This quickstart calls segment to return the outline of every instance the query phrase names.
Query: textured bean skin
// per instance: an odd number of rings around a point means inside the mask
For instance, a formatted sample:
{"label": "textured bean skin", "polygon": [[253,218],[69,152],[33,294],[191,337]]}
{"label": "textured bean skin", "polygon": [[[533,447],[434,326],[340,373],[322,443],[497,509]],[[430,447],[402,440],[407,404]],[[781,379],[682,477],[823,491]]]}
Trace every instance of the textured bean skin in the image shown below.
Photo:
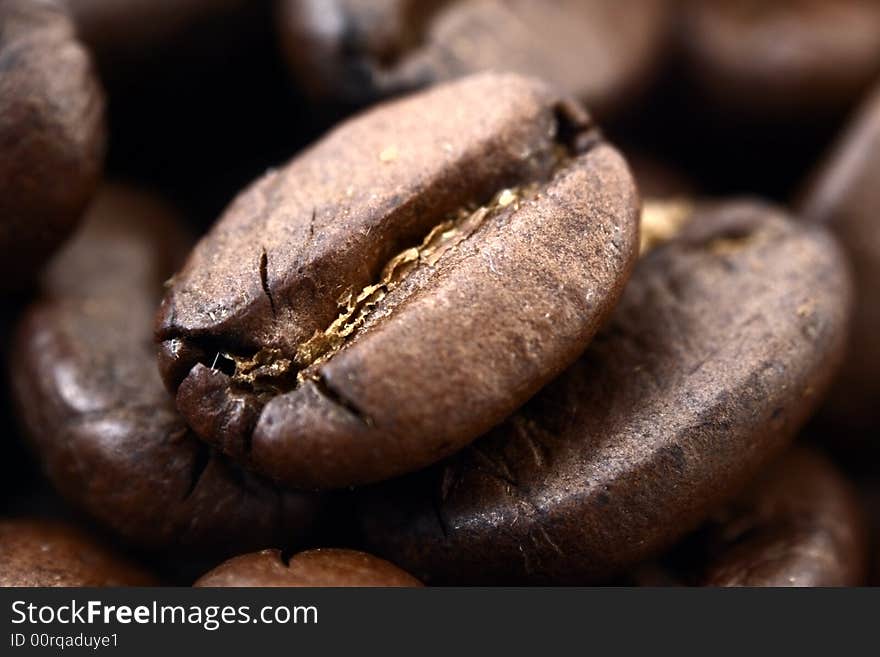
{"label": "textured bean skin", "polygon": [[483,71],[511,71],[544,79],[582,101],[601,116],[614,112],[650,79],[662,57],[668,31],[669,3],[664,0],[626,0],[610,3],[594,0],[554,0],[537,3],[527,0],[432,0],[425,2],[410,0],[365,1],[361,0],[289,0],[281,4],[280,30],[291,67],[316,96],[358,103]]}
{"label": "textured bean skin", "polygon": [[233,558],[222,564],[198,580],[194,586],[199,587],[418,587],[422,584],[415,578],[388,562],[365,553],[346,549],[316,549],[296,554],[286,562],[279,550],[266,550]]}
{"label": "textured bean skin", "polygon": [[103,93],[95,77],[89,57],[77,40],[70,20],[58,4],[47,0],[4,0],[0,5],[0,180],[0,290],[13,290],[27,284],[57,246],[69,235],[95,190],[102,170],[105,135]]}
{"label": "textured bean skin", "polygon": [[840,108],[855,100],[880,72],[880,5],[872,0],[778,0],[774,2],[759,0],[687,0],[684,4],[684,17],[681,35],[695,79],[703,90],[730,109],[756,116],[801,116]]}
{"label": "textured bean skin", "polygon": [[221,558],[247,550],[297,540],[309,525],[318,502],[307,496],[287,494],[228,463],[196,439],[176,412],[156,370],[150,326],[165,278],[178,265],[187,242],[169,209],[151,197],[125,187],[103,188],[80,233],[52,262],[43,281],[43,296],[26,311],[15,336],[12,363],[13,390],[24,426],[50,480],[64,497],[125,539],[141,547]]}
{"label": "textured bean skin", "polygon": [[[638,198],[626,163],[596,133],[584,111],[535,81],[515,76],[484,75],[449,84],[373,110],[345,124],[282,169],[266,176],[241,195],[195,250],[168,290],[158,316],[159,364],[169,388],[177,391],[177,407],[199,436],[250,467],[292,487],[327,488],[373,482],[420,468],[451,454],[508,415],[578,356],[612,309],[629,274],[636,253]],[[484,221],[433,264],[424,259],[374,306],[361,327],[328,359],[299,363],[300,349],[340,315],[340,299],[377,281],[384,266],[394,254],[417,244],[450,213],[472,203],[481,203],[508,187],[528,189],[503,208],[497,202]],[[268,360],[256,382],[241,382],[242,360]],[[237,359],[234,373],[222,369],[228,358]]]}
{"label": "textured bean skin", "polygon": [[570,584],[601,581],[673,543],[746,483],[787,444],[819,400],[842,353],[851,288],[845,264],[833,241],[822,230],[801,228],[772,207],[743,200],[699,210],[677,238],[650,252],[639,264],[610,323],[576,364],[496,429],[441,466],[363,494],[362,521],[370,548],[429,582],[532,582]]}
{"label": "textured bean skin", "polygon": [[880,283],[880,149],[880,86],[868,99],[858,116],[817,174],[800,205],[800,214],[810,221],[827,226],[841,242],[852,265],[857,294],[848,346],[848,356],[824,410],[825,417],[836,427],[845,428],[840,434],[852,436],[854,440],[867,439],[876,443],[880,422],[877,411],[877,401],[880,397],[880,298],[877,293]]}
{"label": "textured bean skin", "polygon": [[151,575],[119,556],[78,529],[54,521],[18,519],[14,520],[0,520],[0,587],[97,587],[154,586],[158,583]]}

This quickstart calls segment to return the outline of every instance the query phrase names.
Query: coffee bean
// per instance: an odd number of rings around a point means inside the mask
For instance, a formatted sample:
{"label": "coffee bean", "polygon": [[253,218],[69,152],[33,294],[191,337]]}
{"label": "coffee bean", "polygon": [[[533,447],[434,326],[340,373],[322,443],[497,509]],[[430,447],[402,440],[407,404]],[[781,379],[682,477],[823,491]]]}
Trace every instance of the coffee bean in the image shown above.
{"label": "coffee bean", "polygon": [[671,4],[663,0],[620,0],[610,3],[599,0],[556,0],[552,2],[477,0],[415,2],[411,0],[387,0],[378,3],[359,0],[288,0],[282,3],[280,22],[281,36],[291,67],[315,95],[357,103],[483,71],[509,71],[538,77],[577,97],[602,116],[615,111],[650,80],[661,62],[667,40]]}
{"label": "coffee bean", "polygon": [[638,197],[625,162],[597,133],[585,112],[535,81],[515,76],[484,75],[453,83],[373,110],[345,124],[283,168],[267,175],[238,197],[173,280],[159,314],[160,368],[183,416],[198,435],[237,460],[287,485],[304,488],[330,488],[372,482],[417,469],[448,456],[500,421],[577,358],[612,309],[629,274],[636,253]]}
{"label": "coffee bean", "polygon": [[144,548],[184,551],[209,558],[297,540],[310,523],[318,501],[308,496],[287,494],[228,463],[192,435],[176,411],[157,373],[150,327],[164,279],[179,261],[186,243],[171,211],[153,198],[124,187],[108,187],[101,192],[78,236],[54,258],[44,278],[43,297],[24,313],[14,344],[11,376],[21,419],[51,481],[65,498],[128,541]]}
{"label": "coffee bean", "polygon": [[877,402],[880,397],[880,299],[877,292],[880,281],[880,170],[880,87],[878,87],[816,176],[800,205],[800,212],[807,220],[828,226],[844,246],[853,269],[857,298],[854,308],[848,347],[848,356],[836,385],[832,389],[824,414],[834,427],[844,429],[833,433],[854,441],[865,440],[875,442],[880,428],[880,416],[877,411]]}
{"label": "coffee bean", "polygon": [[83,41],[94,51],[103,71],[113,74],[132,72],[131,67],[159,57],[167,57],[169,48],[176,48],[181,41],[202,41],[215,37],[220,28],[230,32],[237,21],[240,29],[243,21],[253,21],[252,12],[247,10],[264,3],[251,0],[127,0],[123,3],[116,0],[65,0]]}
{"label": "coffee bean", "polygon": [[663,565],[649,569],[636,578],[638,583],[651,585],[687,583],[708,586],[857,586],[865,583],[867,568],[867,533],[863,513],[854,489],[829,460],[813,449],[796,447],[766,470],[730,504],[717,513],[691,538],[665,558]]}
{"label": "coffee bean", "polygon": [[864,584],[867,567],[867,533],[860,505],[853,489],[828,460],[815,452],[803,448],[795,450],[753,484],[727,511],[716,532],[716,541],[712,548],[719,554],[706,571],[705,584],[712,586],[855,586]]}
{"label": "coffee bean", "polygon": [[777,0],[773,2],[762,0],[687,0],[683,4],[682,41],[694,79],[702,90],[731,111],[767,118],[772,115],[787,119],[844,107],[855,99],[880,72],[880,4],[873,0]]}
{"label": "coffee bean", "polygon": [[286,559],[279,550],[266,550],[233,558],[201,577],[193,586],[199,587],[416,587],[423,586],[417,579],[388,562],[365,553],[346,549],[316,549],[303,552]]}
{"label": "coffee bean", "polygon": [[278,5],[278,28],[282,49],[291,69],[313,98],[318,101],[335,100],[357,104],[373,101],[379,94],[374,77],[381,63],[395,60],[408,50],[417,46],[433,14],[448,4],[450,0],[282,0]]}
{"label": "coffee bean", "polygon": [[29,519],[0,520],[0,587],[90,587],[155,586],[157,582],[154,577],[98,542],[77,528],[55,521]]}
{"label": "coffee bean", "polygon": [[429,582],[530,582],[572,584],[604,580],[673,543],[734,494],[786,445],[818,403],[842,354],[850,294],[846,266],[833,240],[820,229],[798,226],[780,211],[757,201],[739,201],[699,208],[676,238],[656,248],[641,260],[610,322],[577,363],[504,423],[441,466],[363,494],[362,524],[372,549]]}
{"label": "coffee bean", "polygon": [[0,193],[0,291],[19,288],[28,282],[52,252],[72,230],[94,191],[101,173],[105,140],[102,91],[94,75],[88,55],[77,41],[69,18],[58,4],[45,0],[4,0],[0,9]]}

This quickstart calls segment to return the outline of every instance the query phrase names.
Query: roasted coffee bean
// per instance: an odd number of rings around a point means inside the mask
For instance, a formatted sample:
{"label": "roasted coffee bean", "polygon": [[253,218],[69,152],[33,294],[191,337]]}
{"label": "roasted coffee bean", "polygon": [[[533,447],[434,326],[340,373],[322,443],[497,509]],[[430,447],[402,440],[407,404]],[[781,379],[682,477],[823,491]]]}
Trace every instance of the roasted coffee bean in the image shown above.
{"label": "roasted coffee bean", "polygon": [[311,522],[317,501],[309,496],[286,494],[231,465],[195,438],[176,412],[155,368],[155,352],[151,337],[152,320],[165,278],[180,261],[181,249],[187,244],[170,212],[161,202],[125,187],[111,187],[101,191],[79,235],[50,263],[43,286],[44,296],[25,313],[15,338],[11,378],[23,423],[51,481],[67,499],[131,543],[153,549],[188,551],[203,557],[224,557],[244,551],[295,540]]}
{"label": "roasted coffee bean", "polygon": [[730,110],[753,116],[768,115],[786,118],[837,109],[855,100],[880,72],[880,4],[873,0],[777,0],[770,2],[763,0],[686,0],[683,4],[682,39],[694,79],[707,94]]}
{"label": "roasted coffee bean", "polygon": [[11,290],[26,284],[54,250],[70,233],[95,190],[102,168],[104,141],[103,93],[95,77],[88,55],[76,40],[71,22],[59,5],[48,0],[4,0],[0,5],[0,289]]}
{"label": "roasted coffee bean", "polygon": [[278,4],[278,30],[284,54],[293,72],[314,99],[339,101],[358,104],[373,100],[380,93],[373,78],[380,65],[397,59],[407,50],[416,46],[432,15],[451,0],[281,0]]}
{"label": "roasted coffee bean", "polygon": [[65,0],[70,12],[84,41],[101,53],[107,51],[119,57],[123,51],[146,51],[168,42],[186,31],[190,25],[213,15],[232,14],[248,0],[131,0],[121,3],[116,0]]}
{"label": "roasted coffee bean", "polygon": [[835,233],[848,255],[853,268],[857,299],[854,305],[848,348],[848,356],[836,385],[832,389],[824,414],[834,427],[845,429],[834,434],[849,434],[857,441],[866,438],[875,442],[880,434],[880,415],[877,404],[880,399],[880,244],[880,87],[878,87],[817,175],[800,206],[800,213],[809,221],[826,225]]}
{"label": "roasted coffee bean", "polygon": [[377,108],[343,125],[285,167],[266,176],[239,196],[173,279],[159,314],[160,366],[169,388],[177,391],[177,407],[198,435],[248,466],[293,487],[326,488],[373,482],[418,469],[453,453],[504,418],[577,358],[611,311],[630,272],[636,252],[638,197],[624,160],[597,133],[585,112],[535,81],[511,75],[481,75]]}
{"label": "roasted coffee bean", "polygon": [[198,580],[193,586],[200,587],[418,587],[422,584],[412,576],[388,562],[365,553],[346,549],[316,549],[299,553],[288,559],[279,550],[266,550],[233,558],[222,564]]}
{"label": "roasted coffee bean", "polygon": [[863,512],[854,489],[827,458],[812,449],[799,447],[794,449],[769,468],[729,505],[717,513],[692,537],[665,559],[663,564],[643,571],[636,579],[637,583],[652,585],[690,584],[708,586],[857,586],[865,583],[867,568],[867,534]]}
{"label": "roasted coffee bean", "polygon": [[718,525],[711,549],[718,555],[707,569],[704,582],[711,586],[853,586],[865,584],[867,565],[867,536],[864,517],[854,490],[827,459],[807,449],[796,449],[751,486],[722,517],[713,519]]}
{"label": "roasted coffee bean", "polygon": [[77,528],[55,521],[19,519],[11,520],[0,520],[0,587],[71,587],[153,586],[158,583],[150,574],[118,555]]}
{"label": "roasted coffee bean", "polygon": [[176,47],[184,40],[195,41],[216,38],[221,29],[231,34],[237,22],[252,20],[253,11],[247,9],[267,4],[266,0],[125,0],[65,0],[82,39],[96,54],[102,69],[111,74],[131,72],[131,66],[158,57],[167,56],[167,49]]}
{"label": "roasted coffee bean", "polygon": [[612,113],[649,81],[661,61],[667,40],[670,12],[667,0],[553,0],[548,2],[484,0],[385,0],[378,2],[359,0],[287,0],[282,3],[280,22],[282,41],[292,68],[317,97],[334,98],[356,103],[482,71],[510,71],[542,78],[581,100],[601,116]]}
{"label": "roasted coffee bean", "polygon": [[362,523],[371,549],[428,582],[530,582],[572,584],[603,580],[675,542],[737,491],[786,445],[818,403],[841,356],[850,301],[850,280],[835,242],[820,228],[799,226],[780,211],[754,200],[700,207],[675,239],[657,247],[641,260],[610,323],[575,364],[504,423],[441,466],[364,493]]}

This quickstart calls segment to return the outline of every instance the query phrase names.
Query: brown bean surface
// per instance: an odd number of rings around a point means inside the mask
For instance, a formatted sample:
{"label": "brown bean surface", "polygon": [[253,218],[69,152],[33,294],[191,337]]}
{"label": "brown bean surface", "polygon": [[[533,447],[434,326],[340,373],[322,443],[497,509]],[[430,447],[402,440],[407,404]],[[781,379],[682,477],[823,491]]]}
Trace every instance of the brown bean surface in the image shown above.
{"label": "brown bean surface", "polygon": [[853,102],[880,72],[880,4],[873,0],[731,0],[685,0],[680,33],[694,78],[702,89],[729,109],[755,116],[802,117],[807,114],[842,108]]}
{"label": "brown bean surface", "polygon": [[95,77],[88,54],[77,41],[69,18],[58,3],[42,0],[4,0],[0,5],[0,173],[0,290],[11,290],[27,284],[56,247],[70,234],[96,188],[102,169],[105,134],[103,93]]}
{"label": "brown bean surface", "polygon": [[341,126],[288,165],[267,175],[238,197],[174,278],[159,313],[160,367],[185,419],[201,437],[250,467],[294,487],[325,488],[373,482],[420,468],[451,454],[497,423],[571,363],[582,351],[612,309],[629,274],[637,249],[637,194],[625,162],[596,132],[586,113],[537,82],[516,76],[482,75],[378,107]]}
{"label": "brown bean surface", "polygon": [[28,435],[49,478],[64,497],[133,544],[143,547],[192,553],[206,558],[223,557],[273,544],[295,542],[311,522],[318,501],[310,497],[285,493],[228,463],[193,436],[175,410],[156,370],[151,325],[164,280],[180,260],[187,244],[172,211],[152,197],[125,187],[111,186],[101,191],[80,233],[54,258],[44,278],[43,297],[27,310],[17,330],[12,361],[13,392]]}
{"label": "brown bean surface", "polygon": [[854,440],[876,441],[880,428],[877,403],[880,398],[880,246],[880,86],[868,99],[857,117],[816,176],[800,205],[800,212],[807,220],[827,226],[840,241],[849,258],[854,274],[856,294],[848,346],[848,356],[824,410],[826,418],[836,427],[844,429],[839,434],[852,436]]}
{"label": "brown bean surface", "polygon": [[0,587],[97,587],[154,586],[158,583],[153,577],[139,567],[129,562],[78,529],[55,521],[22,519],[0,520]]}
{"label": "brown bean surface", "polygon": [[842,354],[849,308],[850,283],[842,256],[825,231],[796,225],[777,209],[755,201],[739,201],[701,208],[675,239],[653,250],[640,262],[611,321],[578,362],[500,426],[443,465],[365,493],[361,520],[371,549],[429,582],[530,582],[570,584],[601,581],[670,545],[736,492],[787,444],[819,401]]}
{"label": "brown bean surface", "polygon": [[627,582],[650,586],[671,585],[776,587],[859,586],[865,584],[868,567],[868,535],[865,515],[855,489],[826,457],[811,447],[795,447],[767,468],[734,500],[712,515],[700,529],[657,562],[640,566]]}
{"label": "brown bean surface", "polygon": [[182,38],[202,39],[225,22],[229,23],[249,16],[246,7],[260,5],[264,0],[162,0],[65,0],[81,37],[96,53],[103,69],[113,70],[123,63],[131,63],[157,56],[161,51]]}
{"label": "brown bean surface", "polygon": [[346,549],[316,549],[299,553],[286,560],[279,550],[267,550],[232,558],[203,576],[193,585],[197,587],[418,587],[422,584],[412,576],[386,561],[362,552]]}
{"label": "brown bean surface", "polygon": [[867,532],[861,507],[853,488],[826,458],[806,448],[797,448],[766,472],[719,517],[712,519],[717,525],[712,550],[718,555],[706,570],[704,584],[712,586],[856,586],[864,584],[867,571]]}
{"label": "brown bean surface", "polygon": [[613,112],[650,80],[662,59],[668,35],[670,4],[664,0],[553,0],[542,2],[527,0],[431,0],[427,2],[408,0],[365,1],[361,0],[289,0],[281,4],[280,28],[285,49],[292,68],[317,96],[360,102],[484,71],[508,71],[541,78],[582,101],[602,117]]}

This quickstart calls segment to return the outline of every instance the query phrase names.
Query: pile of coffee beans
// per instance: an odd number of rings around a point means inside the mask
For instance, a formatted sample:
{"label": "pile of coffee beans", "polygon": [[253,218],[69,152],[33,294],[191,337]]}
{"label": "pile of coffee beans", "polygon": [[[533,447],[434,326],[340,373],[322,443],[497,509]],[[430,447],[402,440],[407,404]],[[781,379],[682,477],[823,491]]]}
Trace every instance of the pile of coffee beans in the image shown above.
{"label": "pile of coffee beans", "polygon": [[0,409],[7,428],[0,457],[0,586],[411,586],[432,585],[851,586],[880,582],[880,48],[880,4],[871,0],[265,0],[0,0],[0,334],[5,374]]}

